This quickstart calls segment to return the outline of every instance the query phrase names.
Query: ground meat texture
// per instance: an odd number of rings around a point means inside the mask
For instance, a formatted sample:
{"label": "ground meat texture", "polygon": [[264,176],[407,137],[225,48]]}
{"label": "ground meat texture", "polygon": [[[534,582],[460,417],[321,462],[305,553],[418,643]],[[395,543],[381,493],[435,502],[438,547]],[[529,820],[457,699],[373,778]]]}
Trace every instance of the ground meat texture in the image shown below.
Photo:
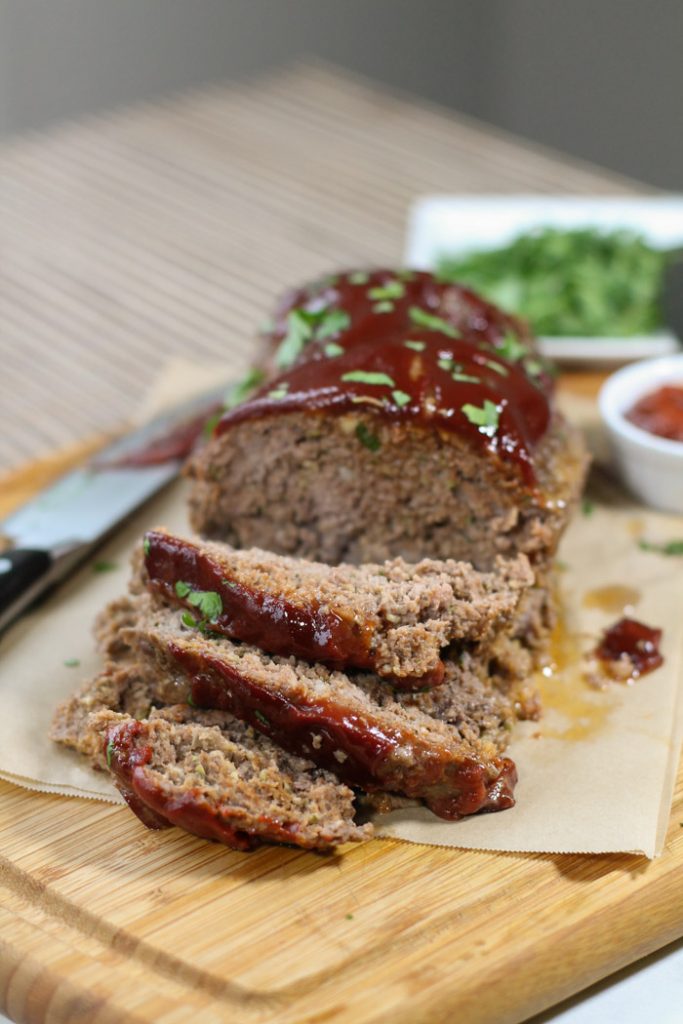
{"label": "ground meat texture", "polygon": [[92,716],[91,728],[100,738],[110,772],[130,807],[148,827],[161,828],[176,825],[196,835],[219,841],[237,850],[248,850],[263,842],[288,843],[308,849],[325,850],[343,843],[361,841],[372,837],[372,825],[355,825],[353,793],[330,773],[315,767],[310,761],[285,753],[264,737],[222,712],[198,712],[189,720],[189,709],[177,708],[141,721],[106,710]]}
{"label": "ground meat texture", "polygon": [[178,614],[154,606],[143,598],[140,602],[135,628],[124,632],[123,641],[160,677],[172,676],[186,691],[186,698],[193,706],[225,709],[292,753],[309,758],[349,784],[363,789],[392,791],[422,800],[437,814],[450,820],[482,810],[499,810],[512,805],[516,772],[511,760],[499,757],[497,747],[489,738],[473,742],[462,741],[454,729],[414,707],[395,701],[378,703],[372,692],[376,677],[366,686],[361,675],[356,678],[296,660],[268,656],[254,648],[222,639],[205,637],[182,628]]}
{"label": "ground meat texture", "polygon": [[451,657],[462,642],[479,643],[510,622],[522,594],[534,579],[525,556],[509,562],[498,560],[495,573],[480,573],[464,562],[424,560],[413,566],[399,559],[375,565],[331,567],[325,564],[279,556],[257,549],[238,551],[221,544],[187,540],[157,529],[145,535],[139,580],[132,589],[146,587],[171,603],[183,605],[200,619],[201,594],[210,593],[216,605],[210,618],[210,631],[251,643],[270,653],[290,655],[331,665],[371,670],[403,689],[417,689],[443,681],[442,650],[451,644]]}
{"label": "ground meat texture", "polygon": [[[191,522],[200,532],[242,548],[258,544],[273,551],[329,562],[372,562],[399,556],[415,562],[424,557],[464,559],[488,571],[498,554],[527,553],[541,572],[548,565],[585,477],[586,455],[582,440],[555,409],[551,382],[521,325],[466,290],[437,282],[431,275],[379,271],[368,274],[343,274],[292,294],[278,312],[272,340],[280,346],[274,362],[276,374],[255,394],[223,416],[210,442],[192,463]],[[290,351],[294,316],[307,342]]]}

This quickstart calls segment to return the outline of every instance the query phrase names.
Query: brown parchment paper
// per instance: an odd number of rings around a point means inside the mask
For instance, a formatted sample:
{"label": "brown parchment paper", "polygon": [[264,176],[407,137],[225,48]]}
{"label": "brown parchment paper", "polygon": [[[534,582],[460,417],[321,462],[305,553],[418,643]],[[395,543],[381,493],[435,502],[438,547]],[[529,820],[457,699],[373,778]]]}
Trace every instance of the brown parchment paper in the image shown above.
{"label": "brown parchment paper", "polygon": [[[598,471],[591,485],[592,512],[577,515],[564,540],[559,554],[561,589],[566,618],[557,673],[540,681],[545,711],[542,722],[520,724],[509,750],[518,767],[517,806],[507,811],[447,824],[421,808],[409,808],[376,818],[379,834],[427,844],[509,851],[554,852],[633,852],[652,857],[661,852],[679,757],[683,716],[679,702],[683,631],[680,612],[683,593],[683,561],[641,551],[637,539],[660,540],[683,534],[683,520],[639,508]],[[27,788],[73,796],[121,802],[106,775],[91,771],[83,760],[46,739],[55,705],[99,669],[89,630],[97,610],[126,589],[129,554],[143,530],[158,523],[180,531],[187,530],[185,507],[186,485],[181,480],[149,503],[75,576],[38,609],[16,624],[0,642],[0,777]],[[612,586],[629,586],[633,591],[629,614],[664,629],[664,666],[631,686],[613,683],[605,690],[590,689],[582,676],[582,652],[590,648],[603,628],[621,616],[621,609],[585,606],[595,590]],[[215,384],[216,369],[179,363],[169,368],[145,406],[145,415],[169,402]],[[599,460],[605,457],[593,402],[565,402],[569,414],[583,423]],[[112,561],[117,567],[106,574],[93,572],[92,561]],[[78,666],[64,664],[77,658]]]}

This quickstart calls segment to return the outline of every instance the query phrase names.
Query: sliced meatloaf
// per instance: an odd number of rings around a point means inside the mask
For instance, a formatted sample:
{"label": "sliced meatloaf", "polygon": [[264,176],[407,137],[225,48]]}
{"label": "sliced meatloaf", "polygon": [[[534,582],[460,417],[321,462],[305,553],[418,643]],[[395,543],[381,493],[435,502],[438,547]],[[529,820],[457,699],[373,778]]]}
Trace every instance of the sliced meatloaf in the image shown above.
{"label": "sliced meatloaf", "polygon": [[407,280],[396,272],[340,275],[332,285],[306,290],[286,305],[275,326],[275,371],[260,388],[221,417],[208,444],[196,455],[188,471],[194,482],[190,501],[192,525],[202,534],[241,547],[259,546],[276,552],[335,564],[373,562],[401,556],[414,563],[425,557],[468,560],[485,572],[493,568],[497,556],[526,553],[541,573],[547,567],[585,479],[586,453],[583,440],[555,408],[551,380],[519,324],[468,294],[423,274]]}
{"label": "sliced meatloaf", "polygon": [[270,653],[294,656],[340,668],[351,667],[373,671],[402,689],[414,689],[442,682],[444,675],[443,650],[450,645],[450,656],[501,631],[511,620],[524,590],[532,584],[534,577],[524,556],[508,562],[498,559],[495,573],[480,573],[464,562],[424,560],[412,566],[399,559],[373,565],[332,567],[325,564],[278,556],[259,549],[235,550],[221,544],[189,540],[156,529],[145,534],[138,587],[147,587],[168,602],[185,607],[197,621],[208,620],[212,632],[250,643]]}
{"label": "sliced meatloaf", "polygon": [[355,825],[353,792],[333,775],[305,759],[286,753],[265,737],[222,711],[198,712],[185,707],[156,712],[145,722],[107,710],[91,716],[90,729],[99,736],[114,781],[131,808],[149,828],[162,828],[176,825],[200,837],[215,839],[237,850],[248,850],[262,842],[285,843],[318,850],[372,838],[372,825]]}
{"label": "sliced meatloaf", "polygon": [[511,760],[499,756],[496,743],[487,737],[469,743],[453,728],[409,703],[376,696],[377,677],[354,677],[300,660],[266,655],[255,648],[184,627],[179,613],[160,606],[145,594],[136,600],[135,627],[122,630],[122,641],[151,679],[163,679],[166,694],[171,680],[177,684],[176,699],[196,706],[227,710],[293,754],[306,757],[361,789],[391,791],[422,800],[437,814],[450,820],[482,810],[498,810],[512,805],[516,772]]}

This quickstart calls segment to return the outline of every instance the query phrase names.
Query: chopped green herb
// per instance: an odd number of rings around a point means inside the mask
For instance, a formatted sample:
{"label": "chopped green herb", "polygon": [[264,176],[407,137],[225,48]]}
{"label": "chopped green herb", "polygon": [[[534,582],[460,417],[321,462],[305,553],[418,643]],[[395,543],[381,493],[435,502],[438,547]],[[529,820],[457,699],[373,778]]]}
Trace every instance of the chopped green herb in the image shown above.
{"label": "chopped green herb", "polygon": [[67,667],[76,667],[80,665],[80,660],[77,658],[69,658],[64,661],[64,665]]}
{"label": "chopped green herb", "polygon": [[294,364],[311,338],[313,332],[310,319],[303,310],[295,309],[287,315],[287,333],[277,349],[275,356],[275,364],[278,369],[286,369]]}
{"label": "chopped green herb", "polygon": [[532,359],[524,359],[523,366],[526,372],[531,376],[539,376],[544,372],[549,372],[548,368],[539,360],[531,358]]}
{"label": "chopped green herb", "polygon": [[667,556],[683,556],[683,539],[676,539],[660,543],[654,543],[641,539],[638,543],[639,548],[645,551],[658,553]]}
{"label": "chopped green herb", "polygon": [[536,334],[554,336],[625,336],[651,333],[662,326],[661,292],[664,272],[673,255],[649,245],[643,237],[628,229],[610,230],[591,228],[568,229],[543,227],[523,234],[499,247],[441,259],[436,270],[442,280],[455,281],[470,286],[498,305],[529,320]]}
{"label": "chopped green herb", "polygon": [[195,762],[195,770],[196,774],[203,778],[207,776],[204,768],[202,764],[197,759]]}
{"label": "chopped green herb", "polygon": [[352,920],[354,919],[354,915],[350,913],[348,913],[345,915],[347,920]]}
{"label": "chopped green herb", "polygon": [[595,509],[594,502],[587,498],[582,499],[582,512],[584,516],[588,517],[592,515]]}
{"label": "chopped green herb", "polygon": [[148,556],[150,552],[150,541],[148,537],[143,538],[143,551],[145,556]]}
{"label": "chopped green herb", "polygon": [[440,317],[434,315],[418,307],[411,307],[409,311],[409,315],[412,322],[428,329],[441,332],[452,338],[456,338],[460,337],[460,333],[455,326]]}
{"label": "chopped green herb", "polygon": [[190,691],[187,696],[187,704],[191,707],[196,708],[197,706],[195,702],[191,691]]}
{"label": "chopped green herb", "polygon": [[480,378],[466,374],[456,370],[452,374],[452,379],[456,382],[475,383],[479,384],[481,382]]}
{"label": "chopped green herb", "polygon": [[495,346],[497,352],[506,359],[512,362],[516,362],[528,353],[528,349],[513,333],[507,332],[501,342]]}
{"label": "chopped green herb", "polygon": [[347,382],[356,382],[370,385],[395,387],[395,383],[393,379],[385,373],[359,370],[350,371],[342,375],[341,380]]}
{"label": "chopped green herb", "polygon": [[202,437],[209,440],[212,436],[217,425],[220,421],[225,410],[223,409],[219,409],[209,417],[209,418],[205,423],[202,429]]}
{"label": "chopped green herb", "polygon": [[106,751],[106,759],[107,767],[111,769],[112,758],[115,750],[113,742],[111,740],[107,742]]}
{"label": "chopped green herb", "polygon": [[231,589],[238,589],[238,584],[234,581],[230,580],[226,578],[222,578],[221,583]]}
{"label": "chopped green herb", "polygon": [[379,437],[371,432],[364,423],[359,423],[356,427],[355,434],[359,441],[369,450],[374,453],[380,450],[381,444]]}
{"label": "chopped green herb", "polygon": [[372,313],[378,314],[389,313],[393,311],[395,307],[393,302],[389,301],[382,301],[377,303],[372,306]]}
{"label": "chopped green herb", "polygon": [[285,382],[267,393],[266,398],[273,400],[282,400],[287,396],[289,388],[288,382]]}
{"label": "chopped green herb", "polygon": [[355,285],[363,285],[368,283],[369,279],[369,274],[366,272],[354,272],[349,275],[348,280],[350,284]]}
{"label": "chopped green herb", "polygon": [[315,331],[315,336],[316,340],[322,340],[333,335],[337,334],[346,329],[350,326],[350,316],[345,310],[339,309],[333,309],[328,311],[323,311]]}
{"label": "chopped green herb", "polygon": [[[248,398],[263,382],[265,378],[265,371],[254,368],[247,373],[244,378],[231,387],[226,393],[223,400],[224,410],[229,410],[240,404]],[[220,420],[220,413],[218,417]]]}
{"label": "chopped green herb", "polygon": [[399,407],[403,407],[408,404],[409,404],[411,400],[411,396],[403,391],[399,390],[392,390],[392,397],[395,403]]}
{"label": "chopped green herb", "polygon": [[256,709],[254,712],[255,717],[264,725],[269,726],[270,724],[268,719],[260,710]]}
{"label": "chopped green herb", "polygon": [[449,373],[453,370],[454,364],[452,357],[439,359],[437,364],[439,368]]}
{"label": "chopped green herb", "polygon": [[422,341],[410,340],[406,340],[404,343],[405,347],[419,352],[424,351],[426,347],[426,343]]}
{"label": "chopped green herb", "polygon": [[326,356],[331,357],[336,357],[344,354],[344,348],[338,344],[334,342],[328,342],[324,347],[324,352]]}
{"label": "chopped green herb", "polygon": [[116,570],[118,567],[116,563],[106,560],[102,560],[94,563],[92,567],[94,573],[104,573]]}
{"label": "chopped green herb", "polygon": [[467,403],[462,406],[462,411],[471,424],[478,426],[480,432],[485,434],[490,437],[494,435],[498,426],[500,413],[496,404],[486,398],[482,407],[478,407],[474,405]]}
{"label": "chopped green herb", "polygon": [[179,580],[178,582],[177,580],[174,587],[176,595],[183,600],[191,591],[191,587],[188,583]]}
{"label": "chopped green herb", "polygon": [[222,599],[218,593],[210,591],[193,591],[187,597],[188,602],[194,607],[197,607],[204,618],[210,621],[214,621],[223,611]]}
{"label": "chopped green herb", "polygon": [[192,629],[196,628],[198,624],[196,619],[192,615],[190,612],[186,611],[181,614],[181,620],[182,624],[188,628]]}
{"label": "chopped green herb", "polygon": [[406,269],[401,269],[396,271],[396,275],[400,280],[409,282],[415,279],[415,274],[412,270]]}
{"label": "chopped green herb", "polygon": [[500,363],[496,361],[492,360],[485,360],[484,363],[490,369],[502,376],[508,376],[509,372],[507,368]]}
{"label": "chopped green herb", "polygon": [[374,287],[368,290],[368,296],[372,301],[392,300],[399,299],[403,297],[405,293],[405,287],[399,280],[390,281],[382,285]]}

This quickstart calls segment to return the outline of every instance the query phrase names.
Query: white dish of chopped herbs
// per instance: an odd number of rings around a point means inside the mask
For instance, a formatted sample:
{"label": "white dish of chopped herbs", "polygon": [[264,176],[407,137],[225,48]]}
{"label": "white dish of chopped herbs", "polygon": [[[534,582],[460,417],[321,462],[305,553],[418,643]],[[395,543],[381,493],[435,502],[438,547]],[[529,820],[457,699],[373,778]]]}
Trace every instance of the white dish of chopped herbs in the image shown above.
{"label": "white dish of chopped herbs", "polygon": [[419,199],[411,210],[405,256],[407,266],[435,271],[441,276],[470,286],[496,304],[527,319],[538,337],[541,353],[562,363],[614,365],[678,350],[681,344],[665,323],[661,300],[665,268],[683,249],[683,196],[643,198],[611,197],[493,196],[435,196]]}

